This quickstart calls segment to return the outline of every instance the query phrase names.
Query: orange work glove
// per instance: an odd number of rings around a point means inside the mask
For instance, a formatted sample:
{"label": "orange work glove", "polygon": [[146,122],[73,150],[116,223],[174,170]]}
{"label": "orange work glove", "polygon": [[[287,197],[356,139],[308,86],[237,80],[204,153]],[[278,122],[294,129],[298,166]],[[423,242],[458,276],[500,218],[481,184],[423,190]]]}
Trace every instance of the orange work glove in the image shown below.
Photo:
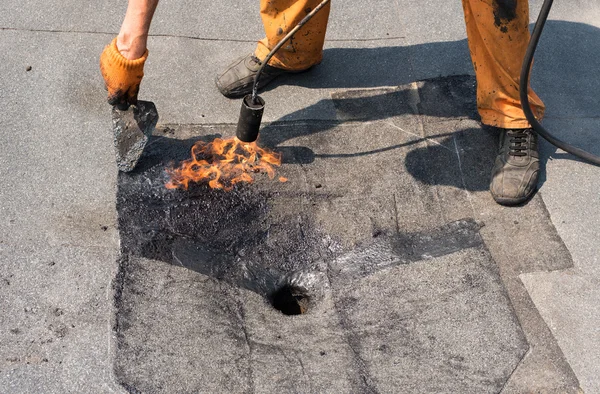
{"label": "orange work glove", "polygon": [[137,104],[137,97],[140,84],[144,75],[143,68],[148,55],[147,49],[141,58],[133,60],[126,59],[119,51],[116,44],[117,38],[115,38],[103,51],[100,58],[100,69],[108,91],[108,104],[115,105],[122,109],[128,108],[130,104]]}

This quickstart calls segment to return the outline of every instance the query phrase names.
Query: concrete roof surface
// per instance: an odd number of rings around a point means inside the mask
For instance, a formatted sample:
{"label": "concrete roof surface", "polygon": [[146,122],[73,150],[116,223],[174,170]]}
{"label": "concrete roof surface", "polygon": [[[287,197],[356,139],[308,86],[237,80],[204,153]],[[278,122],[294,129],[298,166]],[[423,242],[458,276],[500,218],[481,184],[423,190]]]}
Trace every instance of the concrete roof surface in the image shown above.
{"label": "concrete roof surface", "polygon": [[[522,208],[496,206],[486,189],[498,135],[477,122],[473,78],[460,2],[346,1],[333,4],[323,63],[308,73],[282,78],[261,95],[267,102],[261,143],[284,154],[284,164],[276,171],[289,182],[265,179],[228,194],[199,187],[186,192],[164,190],[165,165],[186,158],[193,142],[233,135],[241,102],[220,96],[213,78],[236,57],[249,52],[263,35],[257,1],[161,1],[155,16],[140,98],[154,102],[161,118],[136,173],[117,173],[110,112],[98,66],[99,53],[119,30],[126,2],[29,1],[3,0],[0,5],[0,125],[0,284],[0,392],[12,393],[193,392],[600,392],[600,257],[600,196],[599,170],[541,142],[543,170],[539,193]],[[556,1],[536,56],[531,85],[548,106],[544,125],[563,139],[600,155],[600,78],[600,3],[594,0]],[[270,286],[293,282],[305,290],[307,314],[287,317],[275,309]],[[542,1],[530,1],[532,23]]]}

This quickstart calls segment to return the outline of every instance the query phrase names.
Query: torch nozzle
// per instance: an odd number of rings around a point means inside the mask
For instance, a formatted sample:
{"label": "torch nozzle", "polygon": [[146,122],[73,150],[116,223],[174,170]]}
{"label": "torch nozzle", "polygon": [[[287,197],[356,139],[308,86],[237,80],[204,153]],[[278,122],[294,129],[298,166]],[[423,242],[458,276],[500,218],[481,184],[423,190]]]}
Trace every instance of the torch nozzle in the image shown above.
{"label": "torch nozzle", "polygon": [[241,141],[250,143],[257,140],[264,110],[265,102],[260,96],[246,95],[243,100],[237,127],[236,134],[237,138]]}

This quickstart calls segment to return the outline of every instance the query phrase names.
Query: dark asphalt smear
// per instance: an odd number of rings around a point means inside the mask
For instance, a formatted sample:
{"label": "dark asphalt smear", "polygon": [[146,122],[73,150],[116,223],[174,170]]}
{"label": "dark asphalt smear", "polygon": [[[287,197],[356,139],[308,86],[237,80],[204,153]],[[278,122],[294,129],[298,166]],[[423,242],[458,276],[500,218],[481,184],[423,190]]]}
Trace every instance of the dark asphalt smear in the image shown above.
{"label": "dark asphalt smear", "polygon": [[508,29],[507,25],[516,18],[517,0],[494,0],[494,22],[495,26],[499,28],[502,32],[507,33]]}
{"label": "dark asphalt smear", "polygon": [[[191,146],[199,139],[210,141],[219,134],[187,140],[151,137],[136,171],[118,177],[117,207],[122,251],[115,288],[116,378],[128,392],[323,392],[328,391],[365,392],[438,392],[441,386],[449,392],[498,392],[506,387],[522,393],[523,383],[510,378],[518,365],[537,382],[550,370],[561,384],[577,380],[545,362],[532,371],[531,362],[540,363],[532,347],[532,358],[522,359],[529,348],[495,263],[480,236],[480,224],[472,220],[458,220],[436,229],[426,226],[412,233],[394,226],[377,227],[356,244],[357,238],[349,229],[349,241],[336,239],[318,226],[325,217],[322,212],[332,200],[346,197],[344,190],[331,188],[322,174],[330,169],[310,148],[285,146],[283,172],[301,163],[315,188],[291,188],[259,177],[255,184],[238,187],[227,193],[197,184],[187,191],[165,189],[166,167],[188,157]],[[431,214],[460,219],[468,211],[458,207],[473,198],[476,208],[482,201],[495,151],[497,133],[474,127],[449,134],[435,148],[415,146],[406,157],[406,170],[420,186],[406,188],[405,200],[443,192],[455,200],[445,199]],[[516,251],[529,250],[511,264],[501,252],[502,263],[526,272],[562,266],[571,257],[562,245],[559,254],[552,251],[560,241],[541,202],[537,198],[523,210],[486,209],[486,234],[495,249],[508,246]],[[419,113],[438,118],[475,117],[475,82],[473,77],[453,77],[424,82],[419,91]],[[411,112],[408,85],[399,92],[383,89],[378,93],[343,92],[334,100],[337,110],[355,120],[382,119]],[[272,149],[291,137],[321,132],[327,144],[326,132],[338,123],[316,123],[265,127],[262,137]],[[155,134],[187,136],[214,133],[233,134],[234,125],[159,130]],[[424,136],[436,136],[439,119],[424,120]],[[457,159],[449,144],[460,146],[464,174],[456,168]],[[533,309],[517,297],[517,310],[535,316]],[[564,364],[560,349],[551,351],[552,359]],[[344,223],[340,222],[338,237],[344,237]],[[170,270],[164,263],[186,268]],[[556,346],[543,339],[544,349]],[[373,224],[361,216],[366,226]]]}
{"label": "dark asphalt smear", "polygon": [[273,295],[285,297],[298,296],[298,288],[304,286],[304,273],[318,270],[319,262],[329,258],[328,240],[315,230],[308,215],[292,210],[287,214],[272,215],[269,201],[278,199],[277,193],[263,190],[257,185],[239,185],[231,192],[210,189],[206,184],[195,184],[188,190],[167,190],[164,185],[169,180],[165,170],[169,163],[185,158],[194,142],[165,138],[155,138],[149,144],[141,168],[130,174],[119,174],[117,202],[122,256],[137,256],[185,267],[211,277],[258,293],[269,299],[274,305]]}
{"label": "dark asphalt smear", "polygon": [[446,255],[469,248],[482,246],[483,242],[479,233],[480,224],[471,219],[455,221],[436,229],[425,232],[378,237],[371,242],[346,253],[330,263],[331,276],[335,277],[339,276],[344,278],[353,277],[357,278],[366,277],[377,272],[394,266],[416,262]]}
{"label": "dark asphalt smear", "polygon": [[[311,296],[317,298],[326,284],[328,264],[337,260],[335,254],[341,252],[335,242],[317,228],[310,211],[292,207],[286,212],[272,213],[272,202],[289,196],[280,196],[277,192],[265,190],[258,185],[238,185],[233,191],[212,190],[205,184],[195,184],[188,190],[167,190],[164,185],[169,180],[165,169],[169,163],[186,157],[194,141],[153,137],[143,159],[144,165],[133,173],[119,175],[117,202],[122,254],[125,260],[130,256],[142,257],[184,267],[208,276],[260,294],[270,301],[273,306],[287,314],[297,314],[305,312]],[[468,220],[428,234],[381,234],[344,258],[343,271],[358,270],[365,276],[386,267],[450,253],[480,244],[478,227]],[[364,252],[381,260],[368,269],[354,265],[366,262],[360,255]],[[372,252],[382,245],[382,254]]]}

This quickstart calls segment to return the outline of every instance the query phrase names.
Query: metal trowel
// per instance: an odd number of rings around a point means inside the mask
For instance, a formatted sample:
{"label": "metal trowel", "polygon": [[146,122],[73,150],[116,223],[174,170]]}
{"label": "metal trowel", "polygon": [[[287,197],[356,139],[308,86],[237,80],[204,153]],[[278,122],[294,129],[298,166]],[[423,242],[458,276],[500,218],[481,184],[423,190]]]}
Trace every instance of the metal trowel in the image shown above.
{"label": "metal trowel", "polygon": [[121,172],[130,172],[135,168],[142,154],[150,136],[153,132],[159,118],[155,105],[151,102],[145,101],[138,101],[137,105],[131,105],[128,109],[123,110],[114,105],[112,112],[112,118],[117,167]]}

